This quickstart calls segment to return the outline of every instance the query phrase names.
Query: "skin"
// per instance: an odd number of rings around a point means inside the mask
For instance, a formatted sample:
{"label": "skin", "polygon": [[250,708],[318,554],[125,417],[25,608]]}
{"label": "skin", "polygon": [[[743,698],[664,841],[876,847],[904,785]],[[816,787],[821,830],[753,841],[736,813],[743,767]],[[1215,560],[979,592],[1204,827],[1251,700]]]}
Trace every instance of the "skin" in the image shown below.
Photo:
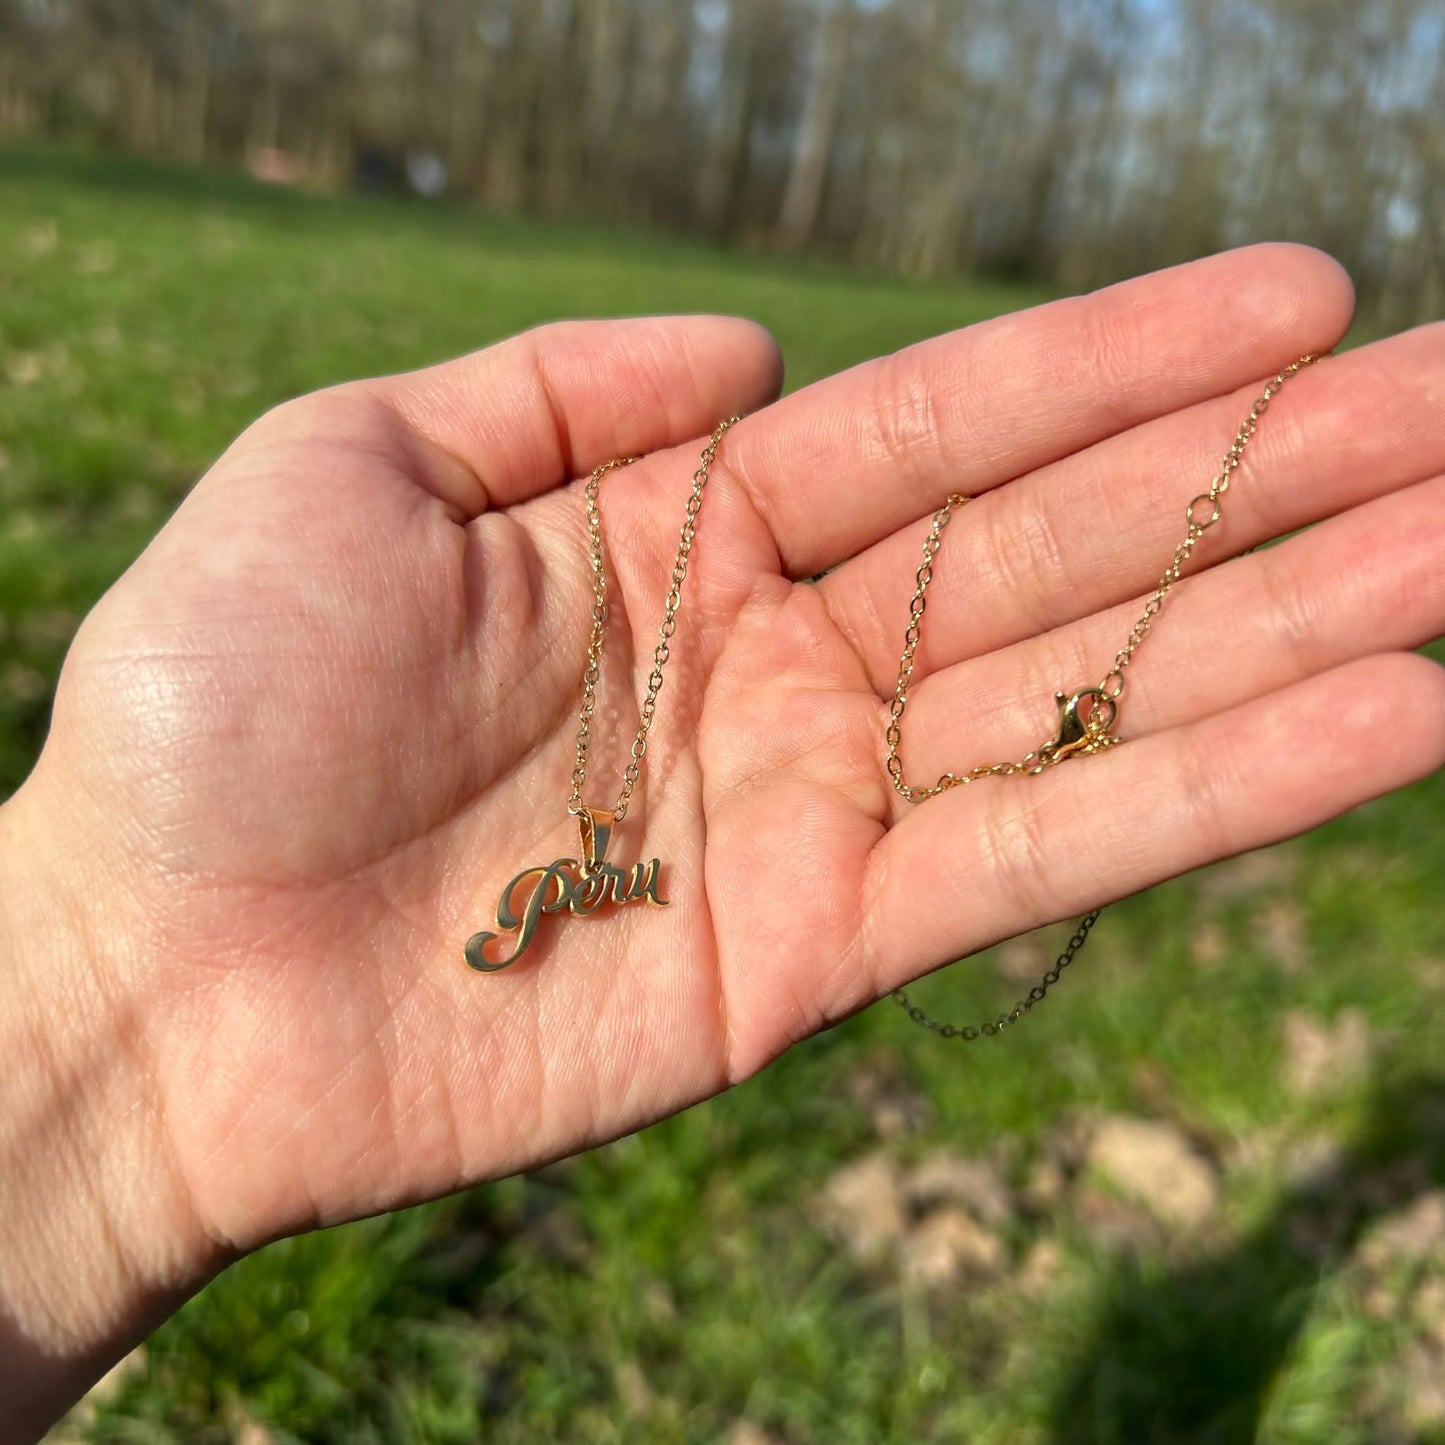
{"label": "skin", "polygon": [[[52,732],[34,774],[0,815],[0,1392],[3,1440],[32,1438],[113,1361],[223,1266],[267,1241],[500,1177],[632,1131],[749,1076],[789,1046],[924,972],[1008,936],[1305,829],[1435,769],[1445,757],[1445,675],[1410,649],[1444,632],[1445,330],[1429,327],[1322,362],[1289,383],[1266,417],[1210,535],[1131,670],[1117,729],[1128,744],[1027,780],[990,780],[909,809],[888,787],[881,740],[920,544],[931,512],[954,489],[979,498],[954,519],[938,563],[903,750],[911,779],[1025,753],[1054,729],[1053,695],[1103,675],[1266,374],[1340,340],[1351,314],[1349,282],[1326,256],[1276,245],[1237,252],[931,340],[771,403],[781,382],[776,346],[752,324],[717,317],[556,325],[423,373],[332,388],[265,415],[233,445],[79,630],[58,687]],[[646,455],[602,487],[613,594],[587,801],[611,807],[635,721],[692,468],[716,420],[755,411],[726,437],[712,476],[642,786],[608,856],[621,867],[657,855],[668,905],[546,919],[524,961],[494,976],[469,971],[460,952],[511,876],[578,849],[565,809],[590,599],[578,477],[620,452]],[[1319,522],[1267,553],[1229,560],[1259,540]]]}

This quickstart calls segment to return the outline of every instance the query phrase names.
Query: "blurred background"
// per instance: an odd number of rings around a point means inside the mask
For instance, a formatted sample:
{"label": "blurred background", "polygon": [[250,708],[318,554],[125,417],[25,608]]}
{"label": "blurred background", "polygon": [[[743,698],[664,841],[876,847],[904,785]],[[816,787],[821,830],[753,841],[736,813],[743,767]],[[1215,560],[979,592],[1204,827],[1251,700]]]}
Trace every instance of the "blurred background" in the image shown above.
{"label": "blurred background", "polygon": [[1333,251],[1356,274],[1371,309],[1393,324],[1439,313],[1444,292],[1441,102],[1445,10],[1427,0],[1277,0],[896,0],[5,0],[0,125],[12,133],[70,137],[189,162],[243,163],[267,178],[339,189],[401,186],[535,215],[596,218],[789,251],[808,251],[915,276],[986,272],[1081,288],[1264,235],[1302,237]]}
{"label": "blurred background", "polygon": [[[78,621],[237,430],[274,401],[339,379],[434,361],[555,316],[705,309],[753,315],[781,339],[792,386],[953,326],[1251,239],[1286,236],[1329,248],[1351,268],[1362,297],[1355,343],[1445,311],[1445,5],[1436,0],[755,0],[0,0],[0,797],[19,785],[43,740],[55,674]],[[731,1095],[580,1160],[444,1202],[275,1246],[226,1274],[96,1389],[54,1438],[139,1441],[721,1441],[728,1445],[858,1442],[1445,1442],[1445,909],[1445,787],[1438,776],[1298,841],[1186,878],[1109,911],[1068,985],[1014,1036],[964,1050],[922,1035],[887,1004],[804,1046]],[[990,1016],[1035,980],[1060,938],[1045,930],[929,980],[918,994],[936,1012]]]}

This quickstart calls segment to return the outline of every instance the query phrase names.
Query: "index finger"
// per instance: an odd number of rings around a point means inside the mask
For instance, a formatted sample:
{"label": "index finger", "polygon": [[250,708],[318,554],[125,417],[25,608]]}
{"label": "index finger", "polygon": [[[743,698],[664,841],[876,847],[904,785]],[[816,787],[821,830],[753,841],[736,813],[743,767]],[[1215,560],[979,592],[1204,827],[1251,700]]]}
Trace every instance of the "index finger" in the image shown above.
{"label": "index finger", "polygon": [[426,446],[421,480],[470,519],[495,506],[511,506],[567,482],[610,458],[682,444],[707,435],[722,417],[768,404],[782,385],[781,357],[775,341],[761,326],[741,318],[702,315],[557,322],[530,330],[463,357],[408,373],[351,384],[382,400]]}
{"label": "index finger", "polygon": [[772,534],[787,574],[808,577],[837,564],[936,508],[950,491],[976,494],[1155,417],[1228,393],[1308,351],[1328,351],[1342,337],[1351,319],[1354,289],[1336,261],[1309,247],[1273,244],[1244,248],[965,328],[853,368],[786,397],[736,431],[724,459],[726,472],[745,489]]}

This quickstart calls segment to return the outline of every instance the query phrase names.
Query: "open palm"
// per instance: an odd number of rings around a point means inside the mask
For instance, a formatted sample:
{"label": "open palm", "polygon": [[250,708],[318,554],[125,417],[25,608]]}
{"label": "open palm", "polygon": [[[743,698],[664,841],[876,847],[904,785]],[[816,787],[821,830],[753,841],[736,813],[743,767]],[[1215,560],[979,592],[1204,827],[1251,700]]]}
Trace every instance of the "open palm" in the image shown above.
{"label": "open palm", "polygon": [[[635,1128],[746,1077],[793,1042],[938,964],[1211,860],[1304,829],[1438,765],[1445,747],[1445,681],[1431,663],[1401,653],[1441,632],[1445,342],[1429,329],[1333,358],[1291,382],[1263,423],[1215,529],[1139,655],[1117,725],[1129,745],[1026,779],[991,780],[907,809],[883,771],[883,729],[927,517],[952,490],[981,497],[952,523],[939,563],[903,749],[911,778],[1020,755],[1049,737],[1054,695],[1105,673],[1263,378],[1302,352],[1329,350],[1349,323],[1348,285],[1325,257],[1279,246],[1241,252],[928,342],[768,405],[779,381],[774,347],[749,324],[718,319],[566,324],[424,373],[329,390],[271,413],[234,445],[84,627],[66,667],[45,757],[18,802],[85,846],[71,867],[75,892],[95,901],[96,973],[106,994],[125,991],[176,1176],[207,1235],[236,1247],[508,1173]],[[660,857],[666,906],[547,918],[522,962],[493,976],[467,969],[461,951],[514,873],[578,851],[566,808],[591,597],[579,476],[620,452],[647,455],[602,483],[612,593],[586,802],[610,808],[626,762],[697,451],[719,416],[754,411],[725,438],[709,484],[643,781],[610,850],[617,863]],[[1229,562],[1264,539],[1320,522],[1275,549]]]}

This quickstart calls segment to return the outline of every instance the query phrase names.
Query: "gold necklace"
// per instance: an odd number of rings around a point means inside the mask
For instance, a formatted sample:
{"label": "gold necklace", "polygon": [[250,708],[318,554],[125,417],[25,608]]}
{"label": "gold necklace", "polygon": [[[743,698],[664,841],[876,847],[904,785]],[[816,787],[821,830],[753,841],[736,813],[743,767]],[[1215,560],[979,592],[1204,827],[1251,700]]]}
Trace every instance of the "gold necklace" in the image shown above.
{"label": "gold necklace", "polygon": [[[901,731],[934,561],[953,512],[970,500],[960,493],[951,494],[935,514],[923,547],[923,559],[916,578],[896,687],[885,735],[888,773],[897,792],[912,804],[922,802],[954,788],[991,776],[1037,775],[1073,756],[1101,752],[1124,741],[1112,733],[1126,681],[1126,670],[1202,536],[1221,519],[1223,497],[1265,410],[1284,383],[1318,358],[1309,353],[1287,366],[1268,382],[1239,429],[1209,489],[1193,499],[1186,509],[1187,532],[1109,670],[1098,685],[1054,694],[1060,720],[1056,736],[1019,760],[979,766],[960,774],[944,773],[933,786],[907,784],[899,754]],[[1083,947],[1102,910],[1094,909],[1083,917],[1062,953],[1033,989],[1004,1014],[980,1025],[959,1026],[938,1021],[910,1000],[903,988],[892,995],[913,1021],[944,1037],[968,1041],[997,1034],[1016,1023],[1043,999]]]}
{"label": "gold necklace", "polygon": [[[685,511],[651,671],[640,709],[640,721],[616,803],[610,810],[588,808],[582,800],[600,670],[607,610],[606,565],[599,506],[600,481],[607,473],[632,464],[638,458],[630,456],[604,462],[593,470],[585,489],[593,602],[568,813],[579,821],[580,855],[523,870],[504,888],[496,910],[495,930],[477,932],[465,944],[466,963],[480,971],[493,972],[513,965],[533,941],[542,916],[565,912],[588,917],[608,901],[621,905],[645,900],[656,906],[667,906],[660,892],[660,860],[656,858],[623,869],[605,860],[613,828],[625,818],[640,776],[668,660],[704,492],[721,438],[740,418],[734,415],[718,424],[702,452]],[[503,935],[515,935],[515,947],[504,959],[488,958],[487,947]]]}

